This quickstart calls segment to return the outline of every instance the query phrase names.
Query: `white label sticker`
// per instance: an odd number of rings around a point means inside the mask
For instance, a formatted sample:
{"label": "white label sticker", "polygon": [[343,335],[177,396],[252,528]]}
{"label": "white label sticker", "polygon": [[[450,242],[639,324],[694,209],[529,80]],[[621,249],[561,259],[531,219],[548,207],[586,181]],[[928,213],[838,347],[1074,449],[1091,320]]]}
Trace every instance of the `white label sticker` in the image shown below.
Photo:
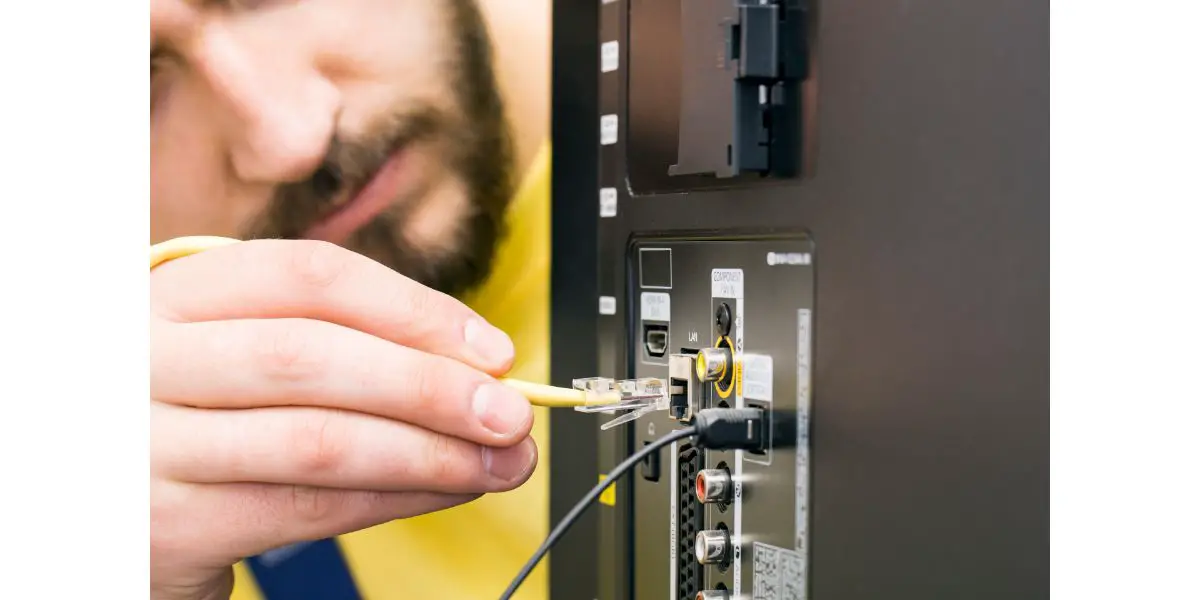
{"label": "white label sticker", "polygon": [[616,301],[615,297],[607,296],[603,296],[599,298],[599,311],[601,315],[614,315],[616,312]]}
{"label": "white label sticker", "polygon": [[[797,328],[797,423],[796,465],[795,547],[800,556],[800,566],[802,574],[807,566],[809,528],[809,515],[808,506],[810,499],[809,483],[810,479],[809,461],[810,455],[810,432],[811,394],[810,390],[811,380],[812,316],[811,309],[799,309]],[[798,598],[805,598],[807,594],[807,586],[802,584]]]}
{"label": "white label sticker", "polygon": [[600,217],[605,218],[615,217],[617,213],[617,192],[615,188],[600,188],[599,195]]}
{"label": "white label sticker", "polygon": [[743,358],[743,394],[746,399],[762,401],[769,403],[773,401],[773,361],[771,355],[763,355],[745,354]]}
{"label": "white label sticker", "polygon": [[641,297],[641,320],[663,321],[670,322],[670,296],[665,293],[642,292]]}
{"label": "white label sticker", "polygon": [[785,253],[769,252],[767,255],[767,264],[770,266],[784,265],[793,266],[800,266],[811,265],[812,259],[811,254],[807,253]]}
{"label": "white label sticker", "polygon": [[[767,403],[765,419],[767,428],[770,432],[773,425],[773,418],[769,404],[773,402],[773,358],[769,355],[743,354],[741,359],[742,369],[742,398],[746,401],[754,401]],[[743,458],[748,462],[764,465],[772,465],[774,456],[773,445],[773,439],[768,437],[765,458],[760,458],[756,455],[744,455]]]}
{"label": "white label sticker", "polygon": [[619,43],[616,41],[610,41],[602,44],[601,49],[601,72],[606,73],[617,70],[619,63]]}
{"label": "white label sticker", "polygon": [[800,309],[798,313],[798,323],[797,338],[798,350],[797,361],[798,409],[806,414],[809,409],[811,373],[810,357],[811,349],[811,311],[807,309]]}
{"label": "white label sticker", "polygon": [[752,600],[803,600],[805,596],[805,570],[802,556],[793,551],[761,543],[755,542],[753,546],[753,560],[754,576]]}
{"label": "white label sticker", "polygon": [[613,113],[608,115],[603,115],[600,120],[600,141],[601,145],[611,145],[616,143],[618,138],[618,116]]}
{"label": "white label sticker", "polygon": [[670,533],[669,537],[670,547],[670,596],[673,600],[677,598],[678,566],[677,556],[678,536],[677,508],[679,500],[678,496],[679,488],[678,482],[679,462],[678,442],[672,442],[670,449],[671,462],[670,467],[670,488],[669,519]]}
{"label": "white label sticker", "polygon": [[744,290],[743,277],[743,272],[739,269],[714,269],[712,272],[712,297],[717,298],[725,298],[742,299]]}

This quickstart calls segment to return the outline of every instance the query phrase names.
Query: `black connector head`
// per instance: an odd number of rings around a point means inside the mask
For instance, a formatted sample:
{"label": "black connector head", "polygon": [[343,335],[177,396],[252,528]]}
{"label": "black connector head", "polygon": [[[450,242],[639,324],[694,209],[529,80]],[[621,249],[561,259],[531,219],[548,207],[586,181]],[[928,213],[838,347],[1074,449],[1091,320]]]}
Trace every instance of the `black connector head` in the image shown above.
{"label": "black connector head", "polygon": [[712,408],[699,411],[696,415],[694,425],[697,429],[696,440],[698,446],[712,450],[739,450],[758,451],[763,449],[765,437],[764,416],[763,410],[758,408]]}

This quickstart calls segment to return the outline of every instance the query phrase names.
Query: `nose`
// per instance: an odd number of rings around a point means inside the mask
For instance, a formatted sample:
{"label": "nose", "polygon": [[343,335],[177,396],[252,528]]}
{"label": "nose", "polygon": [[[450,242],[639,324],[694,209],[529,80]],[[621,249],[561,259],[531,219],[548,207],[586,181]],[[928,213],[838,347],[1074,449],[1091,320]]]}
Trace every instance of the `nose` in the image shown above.
{"label": "nose", "polygon": [[225,29],[214,26],[205,31],[197,42],[196,63],[218,100],[221,130],[226,138],[231,164],[238,177],[244,181],[262,183],[282,183],[300,180],[312,174],[320,165],[328,152],[336,127],[341,101],[338,88],[321,73],[311,55],[297,44],[289,46],[277,37],[261,45],[248,36],[237,36]]}

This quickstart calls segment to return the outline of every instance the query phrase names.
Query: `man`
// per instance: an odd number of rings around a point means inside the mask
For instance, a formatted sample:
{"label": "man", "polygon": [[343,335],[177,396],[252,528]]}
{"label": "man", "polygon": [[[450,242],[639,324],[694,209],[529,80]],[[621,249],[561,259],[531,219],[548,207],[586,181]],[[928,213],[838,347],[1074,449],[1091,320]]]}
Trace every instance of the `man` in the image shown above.
{"label": "man", "polygon": [[[527,401],[494,382],[502,374],[544,379],[544,359],[524,349],[544,350],[544,293],[516,303],[529,322],[505,320],[498,290],[544,290],[545,248],[505,226],[513,210],[528,212],[510,223],[544,225],[546,154],[537,149],[546,132],[522,117],[543,118],[548,89],[522,80],[547,68],[545,7],[530,20],[527,2],[486,4],[484,13],[472,0],[310,0],[286,2],[151,0],[151,241],[187,235],[271,238],[221,248],[161,265],[151,275],[151,588],[154,598],[208,600],[233,594],[232,564],[275,548],[359,531],[339,543],[355,580],[371,597],[491,597],[515,571],[544,534],[544,487],[461,506],[483,495],[517,489],[533,477],[540,434]],[[252,597],[264,587],[239,566],[237,597]],[[392,522],[461,505],[453,523],[435,516]],[[506,39],[494,64],[488,27]],[[521,123],[514,140],[505,118]],[[520,177],[517,168],[535,170],[540,176]]]}

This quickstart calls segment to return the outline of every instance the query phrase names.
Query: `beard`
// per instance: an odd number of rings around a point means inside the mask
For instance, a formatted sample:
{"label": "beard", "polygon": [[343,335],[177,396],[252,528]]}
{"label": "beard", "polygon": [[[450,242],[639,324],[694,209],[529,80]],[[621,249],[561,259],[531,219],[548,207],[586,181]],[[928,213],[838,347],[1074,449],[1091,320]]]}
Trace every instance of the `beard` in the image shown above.
{"label": "beard", "polygon": [[454,34],[446,71],[455,95],[448,107],[428,106],[406,108],[377,120],[362,139],[334,139],[321,166],[308,179],[279,186],[265,212],[251,224],[242,239],[300,239],[318,221],[336,209],[335,200],[361,191],[396,152],[412,147],[433,153],[446,177],[458,180],[465,194],[466,209],[436,244],[421,243],[405,233],[416,211],[422,207],[432,186],[419,187],[393,200],[389,207],[351,235],[342,245],[381,263],[425,286],[457,297],[481,284],[490,272],[497,246],[506,232],[504,215],[514,193],[512,138],[492,65],[491,45],[484,22],[473,0],[448,0],[448,17]]}

